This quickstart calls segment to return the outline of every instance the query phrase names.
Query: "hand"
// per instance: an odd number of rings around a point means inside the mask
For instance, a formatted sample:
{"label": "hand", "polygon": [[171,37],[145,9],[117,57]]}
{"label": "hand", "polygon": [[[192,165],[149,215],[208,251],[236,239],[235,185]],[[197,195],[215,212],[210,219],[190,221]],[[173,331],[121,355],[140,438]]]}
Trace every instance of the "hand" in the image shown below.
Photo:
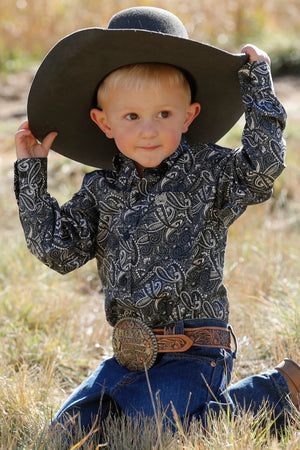
{"label": "hand", "polygon": [[241,53],[245,53],[249,55],[249,60],[250,62],[255,61],[263,61],[267,62],[268,65],[271,65],[271,61],[267,53],[255,46],[251,44],[248,44],[241,49]]}
{"label": "hand", "polygon": [[54,132],[49,133],[43,140],[41,144],[39,143],[30,130],[28,121],[24,121],[20,126],[15,136],[16,153],[18,159],[24,158],[41,157],[47,157],[50,149],[58,133]]}

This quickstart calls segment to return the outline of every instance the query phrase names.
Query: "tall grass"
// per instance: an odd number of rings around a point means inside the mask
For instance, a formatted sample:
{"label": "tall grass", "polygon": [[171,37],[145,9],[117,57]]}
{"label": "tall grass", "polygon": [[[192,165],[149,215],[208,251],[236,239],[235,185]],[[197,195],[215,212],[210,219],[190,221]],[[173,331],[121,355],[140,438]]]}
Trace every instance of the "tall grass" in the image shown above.
{"label": "tall grass", "polygon": [[0,9],[0,67],[10,69],[18,66],[22,60],[34,57],[40,59],[51,46],[61,38],[79,28],[94,26],[106,27],[112,14],[126,7],[145,5],[166,8],[178,15],[184,22],[190,35],[194,39],[210,43],[232,51],[239,51],[242,45],[251,40],[258,45],[263,45],[266,50],[279,59],[286,55],[291,63],[293,59],[299,60],[300,4],[298,0],[289,0],[285,2],[278,0],[248,0],[246,4],[243,0],[203,0],[199,2],[192,0],[179,1],[175,0],[37,0],[1,0]]}
{"label": "tall grass", "polygon": [[[54,413],[74,388],[94,370],[102,359],[111,355],[110,338],[111,330],[105,321],[102,295],[94,263],[90,262],[85,267],[65,276],[56,274],[34,259],[27,251],[17,216],[17,210],[12,191],[14,151],[11,133],[18,125],[17,120],[7,121],[7,128],[2,124],[0,137],[2,149],[0,175],[1,187],[0,208],[1,212],[0,271],[0,448],[64,449],[61,437],[48,435],[47,426]],[[299,311],[300,265],[300,161],[298,149],[300,134],[297,118],[292,116],[285,133],[288,140],[288,167],[277,182],[273,198],[267,203],[250,208],[230,229],[225,276],[231,299],[231,322],[239,339],[239,354],[232,381],[272,367],[286,356],[299,361],[300,349],[300,315]],[[158,435],[157,423],[147,423],[142,434],[139,430],[139,420],[135,423],[109,422],[105,434],[106,448],[169,448],[176,449],[221,448],[225,446],[238,449],[278,448],[294,449],[300,447],[300,436],[295,423],[287,429],[286,435],[279,440],[271,434],[270,427],[260,418],[247,413],[235,422],[226,417],[212,420],[212,430],[204,434],[196,423],[188,430],[175,423],[178,431],[175,436],[167,430]],[[49,165],[49,191],[62,202],[80,187],[81,177],[89,169],[52,153]],[[97,437],[96,433],[88,437],[77,436],[72,445],[84,439],[86,440],[75,448],[96,448]],[[241,130],[237,129],[224,139],[224,143],[235,142]]]}
{"label": "tall grass", "polygon": [[[100,361],[111,354],[110,338],[111,330],[105,321],[101,288],[93,262],[64,277],[49,270],[28,253],[17,215],[17,209],[13,194],[13,134],[20,122],[12,118],[0,124],[0,253],[0,449],[15,449],[107,448],[114,449],[220,449],[226,447],[234,449],[300,449],[299,419],[296,415],[281,438],[271,433],[271,419],[263,414],[253,417],[248,411],[235,421],[225,413],[223,417],[211,419],[211,424],[205,434],[196,422],[188,429],[178,421],[174,425],[177,433],[160,429],[160,422],[139,418],[133,423],[122,418],[108,420],[101,445],[96,431],[89,436],[75,436],[67,448],[60,436],[49,434],[48,425],[53,415],[72,390],[96,368]],[[286,133],[288,147],[287,168],[276,182],[273,198],[267,203],[250,208],[230,229],[225,274],[231,301],[230,318],[239,340],[239,352],[232,381],[272,367],[287,356],[300,362],[300,202],[299,105],[293,103]],[[164,7],[180,15],[194,37],[237,51],[243,40],[266,43],[269,48],[292,45],[291,40],[299,31],[299,1],[263,1],[249,0],[245,9],[243,1],[227,2],[211,0],[177,2],[173,0],[136,2],[130,1],[74,0],[24,1],[2,0],[0,6],[0,64],[8,66],[18,65],[17,55],[39,57],[58,39],[67,33],[84,26],[105,26],[112,13],[127,6],[145,4]],[[82,175],[89,169],[52,153],[49,165],[49,190],[61,203],[70,197],[80,186]],[[223,139],[224,145],[238,145],[242,123]],[[284,101],[285,88],[282,84],[281,94]]]}

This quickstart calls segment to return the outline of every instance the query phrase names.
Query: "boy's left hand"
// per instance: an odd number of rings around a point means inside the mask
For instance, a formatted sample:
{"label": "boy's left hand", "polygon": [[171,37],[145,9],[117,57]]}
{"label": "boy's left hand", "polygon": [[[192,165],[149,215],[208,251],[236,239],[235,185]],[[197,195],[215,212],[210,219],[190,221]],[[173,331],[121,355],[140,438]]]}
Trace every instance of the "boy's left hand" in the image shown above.
{"label": "boy's left hand", "polygon": [[241,53],[245,53],[249,55],[249,60],[250,62],[255,61],[265,61],[269,66],[271,63],[270,59],[268,55],[268,54],[254,45],[250,44],[246,44],[241,50]]}

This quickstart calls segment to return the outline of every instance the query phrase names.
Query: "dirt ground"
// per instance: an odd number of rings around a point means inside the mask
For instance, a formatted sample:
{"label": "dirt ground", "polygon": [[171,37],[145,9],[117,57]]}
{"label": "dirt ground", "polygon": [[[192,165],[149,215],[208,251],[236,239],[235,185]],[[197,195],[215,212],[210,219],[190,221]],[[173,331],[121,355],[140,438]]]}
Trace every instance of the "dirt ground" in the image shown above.
{"label": "dirt ground", "polygon": [[[31,82],[36,69],[35,67],[22,72],[10,74],[0,78],[0,122],[15,119],[20,119],[20,122],[26,118],[26,109],[27,97]],[[277,95],[284,105],[288,113],[288,116],[294,120],[298,118],[300,119],[300,77],[282,77],[275,79],[274,84]]]}

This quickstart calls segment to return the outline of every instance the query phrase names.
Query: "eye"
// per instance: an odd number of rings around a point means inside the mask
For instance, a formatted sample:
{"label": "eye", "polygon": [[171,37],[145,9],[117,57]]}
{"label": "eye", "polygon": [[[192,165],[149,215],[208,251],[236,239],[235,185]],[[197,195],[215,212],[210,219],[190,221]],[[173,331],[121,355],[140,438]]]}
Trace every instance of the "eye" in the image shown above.
{"label": "eye", "polygon": [[128,114],[124,117],[128,120],[133,121],[138,119],[139,118],[138,114],[134,113],[130,113]]}
{"label": "eye", "polygon": [[158,115],[159,118],[163,118],[164,119],[169,117],[170,116],[170,112],[168,111],[161,111]]}

